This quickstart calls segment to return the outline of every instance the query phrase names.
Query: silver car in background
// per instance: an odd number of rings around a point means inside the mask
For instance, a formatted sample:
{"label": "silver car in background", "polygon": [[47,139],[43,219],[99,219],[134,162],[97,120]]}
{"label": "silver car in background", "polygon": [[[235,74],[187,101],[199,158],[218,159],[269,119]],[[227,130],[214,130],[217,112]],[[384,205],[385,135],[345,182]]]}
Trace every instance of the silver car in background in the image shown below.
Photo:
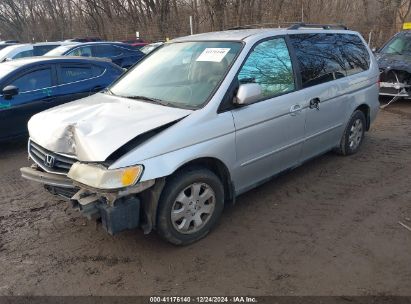
{"label": "silver car in background", "polygon": [[68,198],[89,218],[101,219],[104,228],[111,234],[127,229],[142,227],[146,234],[154,229],[165,239],[174,244],[188,244],[203,238],[217,222],[223,210],[224,204],[233,203],[238,195],[268,180],[277,174],[300,165],[306,161],[331,150],[346,156],[357,152],[378,111],[378,83],[379,71],[375,59],[363,39],[357,32],[329,28],[304,28],[296,26],[291,29],[251,29],[208,33],[180,38],[166,43],[125,74],[106,91],[87,98],[48,110],[32,117],[28,125],[30,136],[28,151],[34,165],[21,169],[22,177],[42,183],[51,192]]}

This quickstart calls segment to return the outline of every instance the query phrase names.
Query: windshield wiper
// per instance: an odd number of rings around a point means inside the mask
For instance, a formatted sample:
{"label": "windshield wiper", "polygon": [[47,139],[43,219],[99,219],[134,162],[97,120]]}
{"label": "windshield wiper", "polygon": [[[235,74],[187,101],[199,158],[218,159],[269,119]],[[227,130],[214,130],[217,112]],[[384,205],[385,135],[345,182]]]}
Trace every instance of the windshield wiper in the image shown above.
{"label": "windshield wiper", "polygon": [[128,99],[138,100],[147,101],[153,103],[159,104],[165,106],[170,106],[171,104],[172,103],[163,100],[149,97],[145,96],[122,96],[120,97],[130,98]]}
{"label": "windshield wiper", "polygon": [[114,96],[116,95],[108,88],[106,88],[106,89],[102,91],[102,93],[106,93],[107,95],[107,93]]}

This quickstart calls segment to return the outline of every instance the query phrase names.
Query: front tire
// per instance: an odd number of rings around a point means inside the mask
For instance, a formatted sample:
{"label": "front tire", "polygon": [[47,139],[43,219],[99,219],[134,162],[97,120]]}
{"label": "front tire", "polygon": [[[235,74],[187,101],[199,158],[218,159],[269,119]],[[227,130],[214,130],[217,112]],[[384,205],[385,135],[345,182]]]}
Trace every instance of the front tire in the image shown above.
{"label": "front tire", "polygon": [[341,155],[352,155],[358,151],[363,141],[365,132],[366,124],[366,119],[364,114],[361,110],[356,110],[352,115],[347,125],[340,142],[340,146],[337,148],[336,152]]}
{"label": "front tire", "polygon": [[219,178],[212,172],[206,169],[200,168],[191,168],[176,173],[168,179],[160,197],[157,222],[157,230],[161,237],[170,242],[176,245],[186,245],[197,241],[206,236],[209,232],[216,224],[223,210],[224,204],[224,191],[223,186]]}

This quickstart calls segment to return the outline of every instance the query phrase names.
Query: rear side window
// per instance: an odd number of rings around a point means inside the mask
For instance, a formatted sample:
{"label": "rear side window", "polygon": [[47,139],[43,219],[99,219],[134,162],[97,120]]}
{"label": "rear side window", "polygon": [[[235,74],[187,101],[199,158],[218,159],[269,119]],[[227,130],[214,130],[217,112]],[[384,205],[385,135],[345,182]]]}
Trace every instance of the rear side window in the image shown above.
{"label": "rear side window", "polygon": [[51,69],[47,68],[47,69],[38,70],[36,71],[30,72],[20,77],[11,83],[18,88],[20,93],[37,90],[52,87],[52,82]]}
{"label": "rear side window", "polygon": [[261,42],[255,46],[240,71],[238,78],[240,84],[249,83],[256,83],[260,85],[262,89],[263,96],[267,98],[286,93],[295,89],[292,65],[288,49],[284,38],[276,38]]}
{"label": "rear side window", "polygon": [[300,67],[303,88],[305,88],[341,78],[361,72],[369,69],[370,58],[367,50],[362,41],[358,36],[349,34],[324,34],[307,34],[291,35],[290,38],[296,53]]}
{"label": "rear side window", "polygon": [[358,36],[345,34],[346,35],[340,35],[342,44],[343,56],[346,68],[347,76],[351,75],[365,71],[369,69],[370,61],[369,54],[363,42]]}
{"label": "rear side window", "polygon": [[61,74],[60,80],[61,78],[61,83],[64,84],[75,82],[87,79],[94,77],[93,72],[93,70],[91,66],[62,66],[60,70],[61,72],[60,76]]}
{"label": "rear side window", "polygon": [[122,54],[122,50],[120,48],[109,45],[97,45],[93,46],[93,55],[96,57],[113,57],[118,56]]}

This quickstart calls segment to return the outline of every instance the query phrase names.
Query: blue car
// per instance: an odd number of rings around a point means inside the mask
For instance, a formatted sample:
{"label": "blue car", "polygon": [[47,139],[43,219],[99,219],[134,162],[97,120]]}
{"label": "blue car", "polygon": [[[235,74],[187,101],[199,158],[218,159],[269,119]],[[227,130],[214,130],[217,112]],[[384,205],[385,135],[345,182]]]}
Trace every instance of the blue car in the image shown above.
{"label": "blue car", "polygon": [[84,97],[88,96],[104,89],[120,76],[124,70],[106,59],[73,57],[34,57],[0,63],[0,142],[27,134],[27,123],[31,116],[46,109]]}
{"label": "blue car", "polygon": [[143,58],[146,55],[132,46],[124,43],[116,42],[88,42],[90,43],[72,44],[58,47],[45,54],[44,56],[76,56],[91,57],[106,58],[110,59],[114,63],[118,65],[123,68],[128,69]]}

